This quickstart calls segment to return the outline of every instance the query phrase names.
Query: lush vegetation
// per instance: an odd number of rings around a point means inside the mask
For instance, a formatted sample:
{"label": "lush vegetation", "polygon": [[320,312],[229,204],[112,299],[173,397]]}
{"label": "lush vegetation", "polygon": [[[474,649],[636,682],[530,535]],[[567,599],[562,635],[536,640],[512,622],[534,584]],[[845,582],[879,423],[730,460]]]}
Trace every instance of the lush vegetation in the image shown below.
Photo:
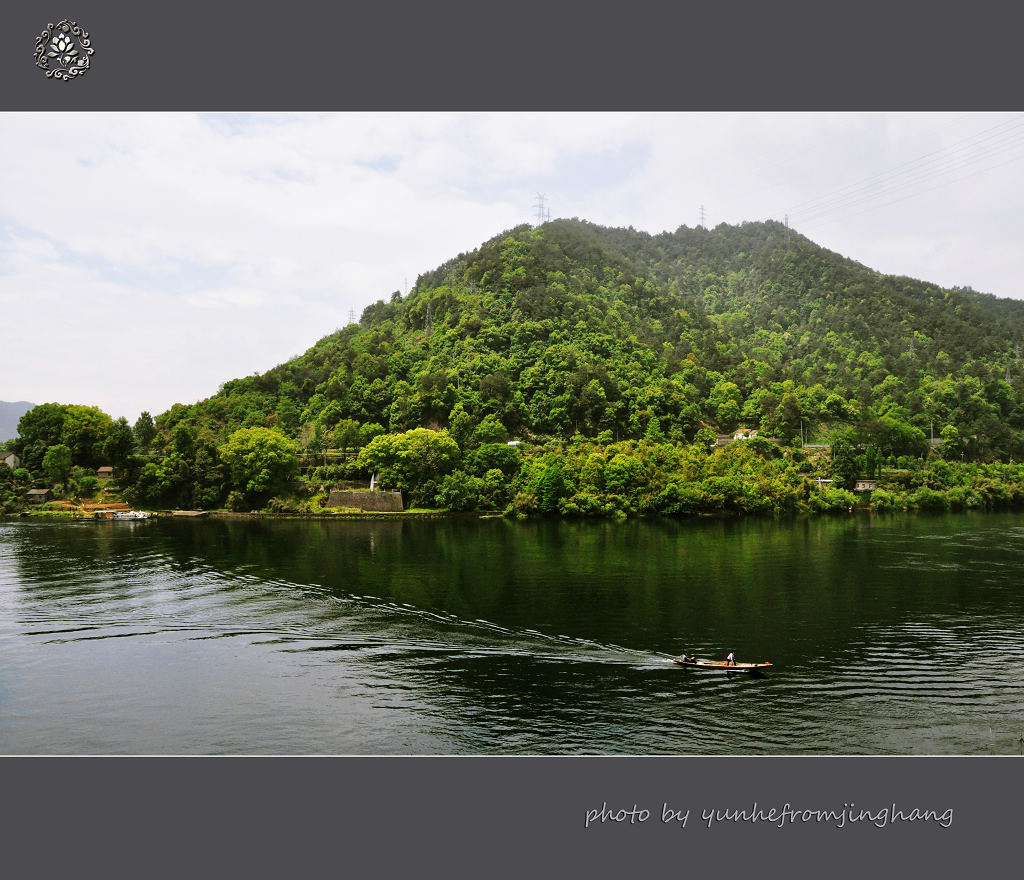
{"label": "lush vegetation", "polygon": [[[772,222],[680,230],[655,236],[573,220],[515,228],[423,275],[405,298],[397,293],[366,308],[360,320],[319,341],[306,353],[267,372],[228,381],[214,397],[129,427],[92,408],[44,404],[23,416],[15,446],[31,476],[67,483],[75,469],[113,463],[128,498],[147,507],[319,509],[331,484],[377,477],[382,486],[402,491],[408,505],[445,509],[590,516],[848,509],[859,502],[852,491],[859,477],[880,480],[870,500],[876,507],[989,508],[1024,504],[1019,460],[1024,459],[1024,378],[1020,357],[1024,331],[1024,303],[875,273]],[[758,439],[715,444],[740,428]]]}

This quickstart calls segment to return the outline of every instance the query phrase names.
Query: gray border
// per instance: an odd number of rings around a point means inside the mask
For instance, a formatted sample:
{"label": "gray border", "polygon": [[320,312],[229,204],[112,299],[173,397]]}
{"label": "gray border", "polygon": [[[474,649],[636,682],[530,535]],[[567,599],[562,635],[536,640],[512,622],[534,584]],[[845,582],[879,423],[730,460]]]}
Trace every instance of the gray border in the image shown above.
{"label": "gray border", "polygon": [[[182,876],[221,870],[228,876],[306,875],[316,870],[367,876],[444,872],[450,877],[601,876],[741,870],[761,876],[860,876],[904,859],[927,877],[969,876],[981,853],[988,864],[1014,864],[1010,758],[565,758],[110,759],[4,758],[1,829],[6,864],[20,875]],[[52,83],[34,66],[32,52],[43,7],[20,4],[0,9],[0,110],[819,110],[1019,110],[1019,12],[1008,3],[944,3],[823,5],[819,2],[692,4],[666,12],[663,2],[625,5],[604,0],[558,5],[531,0],[492,8],[469,2],[354,7],[301,0],[239,4],[236,12],[188,0],[164,8],[117,0],[69,2],[48,14],[76,20],[94,36],[94,67],[79,82]],[[843,803],[954,808],[952,827],[908,823],[883,829],[805,825],[783,829],[749,824],[680,831],[656,824],[584,828],[585,812],[602,804],[656,806],[665,801],[699,807],[786,803],[824,810]],[[326,26],[342,34],[342,58],[330,58],[312,50]],[[235,63],[223,50],[231,38],[255,53],[250,65]]]}
{"label": "gray border", "polygon": [[53,21],[66,16],[90,31],[96,51],[89,74],[69,83],[48,81],[33,61],[34,39],[44,25],[45,5],[7,4],[1,9],[0,110],[204,110],[208,111],[327,110],[985,110],[1017,108],[1020,10],[1011,4],[980,0],[967,7],[936,0],[825,5],[818,0],[735,0],[722,4],[607,0],[520,0],[508,5],[482,4],[477,0],[360,4],[305,0],[220,4],[188,0],[157,6],[122,0],[73,0],[49,11]]}
{"label": "gray border", "polygon": [[[1005,783],[1008,759],[942,759],[784,758],[522,758],[48,759],[12,758],[4,761],[4,862],[15,876],[70,876],[102,870],[103,876],[310,876],[321,869],[337,876],[553,877],[696,876],[725,876],[864,877],[895,865],[911,866],[914,877],[972,877],[980,862],[1010,866],[1019,812]],[[906,816],[913,810],[953,811],[949,821],[899,821],[880,828],[865,818],[851,825],[803,819],[802,810],[867,810],[875,816],[893,804]],[[795,822],[702,822],[703,809],[753,809],[755,803],[766,813],[787,803],[802,814]],[[586,824],[586,811],[603,808],[651,810],[646,822]],[[686,827],[662,820],[665,802],[674,810],[691,810]]]}

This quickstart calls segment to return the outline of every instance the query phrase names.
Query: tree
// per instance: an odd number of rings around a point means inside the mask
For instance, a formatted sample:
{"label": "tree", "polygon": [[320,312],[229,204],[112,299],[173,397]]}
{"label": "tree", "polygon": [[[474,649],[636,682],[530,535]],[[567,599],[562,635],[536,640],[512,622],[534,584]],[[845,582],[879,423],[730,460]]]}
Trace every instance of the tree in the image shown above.
{"label": "tree", "polygon": [[786,436],[791,436],[799,430],[801,415],[801,409],[798,397],[793,393],[785,393],[776,411],[775,420],[778,430]]}
{"label": "tree", "polygon": [[484,401],[495,401],[504,402],[510,395],[510,385],[508,376],[501,370],[492,374],[485,376],[479,380],[479,389],[481,397]]}
{"label": "tree", "polygon": [[444,477],[452,471],[461,458],[460,448],[446,430],[436,432],[425,428],[416,428],[400,434],[385,434],[374,438],[361,450],[357,459],[357,466],[366,472],[379,474],[381,484],[386,488],[399,490],[408,495],[412,502],[432,504]]}
{"label": "tree", "polygon": [[174,428],[171,437],[171,443],[173,452],[178,454],[187,459],[191,459],[194,454],[197,437],[197,433],[194,427],[184,422],[179,422]]}
{"label": "tree", "polygon": [[869,445],[866,450],[864,459],[865,461],[864,469],[866,476],[871,477],[877,476],[880,469],[883,458],[874,446]]}
{"label": "tree", "polygon": [[735,428],[741,413],[742,396],[739,388],[735,383],[728,381],[718,382],[711,391],[708,398],[708,408],[714,415],[720,427],[726,431]]}
{"label": "tree", "polygon": [[475,427],[475,421],[465,410],[461,401],[453,407],[449,415],[449,432],[463,451],[470,445]]}
{"label": "tree", "polygon": [[473,434],[473,442],[480,444],[501,443],[505,441],[508,435],[505,427],[497,416],[489,413],[480,423],[476,428]]}
{"label": "tree", "polygon": [[582,427],[588,428],[595,434],[599,429],[606,416],[608,404],[606,393],[604,388],[596,378],[590,380],[582,390],[573,409],[576,416],[583,423]]}
{"label": "tree", "polygon": [[947,460],[957,460],[961,459],[966,447],[962,440],[959,432],[955,426],[951,425],[946,425],[941,432],[941,438],[943,442],[941,448],[941,455]]}
{"label": "tree", "polygon": [[[319,421],[314,424],[307,448],[307,450],[315,455],[326,454],[326,443],[324,435],[324,430],[322,425]],[[324,462],[326,465],[326,455],[324,455]]]}
{"label": "tree", "polygon": [[65,414],[61,441],[71,449],[74,463],[84,467],[96,467],[103,463],[103,446],[114,424],[110,416],[95,406],[73,405],[64,406]]}
{"label": "tree", "polygon": [[359,428],[359,443],[364,446],[371,442],[376,437],[385,434],[385,429],[381,424],[373,422],[362,424]]}
{"label": "tree", "polygon": [[394,384],[393,399],[390,409],[390,417],[389,426],[392,431],[410,428],[420,420],[421,412],[421,407],[419,399],[414,393],[409,383],[404,380],[400,380]]}
{"label": "tree", "polygon": [[150,447],[156,435],[156,429],[152,417],[147,411],[143,411],[135,423],[133,431],[139,449],[146,450]]}
{"label": "tree", "polygon": [[559,462],[553,462],[545,467],[539,476],[536,485],[536,493],[538,510],[542,513],[549,514],[557,512],[559,500],[566,494],[566,482]]}
{"label": "tree", "polygon": [[24,414],[19,421],[18,453],[27,466],[35,470],[41,469],[43,456],[51,446],[64,445],[71,450],[73,464],[88,467],[95,467],[101,464],[104,456],[103,445],[114,423],[111,417],[96,407],[47,403],[35,407]]}
{"label": "tree", "polygon": [[831,464],[830,473],[837,487],[849,490],[854,488],[860,469],[855,447],[845,439],[835,438],[831,445]]}
{"label": "tree", "polygon": [[342,419],[337,423],[332,435],[334,445],[343,451],[360,446],[360,425],[356,420],[350,419]]}
{"label": "tree", "polygon": [[136,441],[135,436],[126,419],[122,417],[115,422],[102,446],[103,454],[106,459],[114,468],[121,469],[126,468],[135,449]]}
{"label": "tree", "polygon": [[18,424],[18,436],[16,451],[27,468],[37,472],[42,466],[42,460],[48,448],[63,443],[63,429],[65,417],[65,406],[55,403],[44,403],[33,408],[22,415]]}
{"label": "tree", "polygon": [[474,475],[483,476],[487,471],[498,470],[507,478],[512,478],[518,474],[522,465],[522,457],[516,447],[511,447],[504,443],[482,444],[464,457],[470,466],[466,469]]}
{"label": "tree", "polygon": [[258,503],[283,490],[296,473],[298,468],[296,443],[276,429],[255,427],[237,429],[218,450],[222,460],[229,469],[231,487],[238,491],[251,503]]}
{"label": "tree", "polygon": [[662,443],[666,440],[659,421],[655,415],[650,417],[645,435],[645,439],[653,443]]}
{"label": "tree", "polygon": [[696,433],[694,439],[694,445],[698,446],[705,450],[713,448],[716,444],[716,435],[711,429],[705,426],[700,428]]}
{"label": "tree", "polygon": [[923,431],[899,419],[886,415],[868,425],[868,430],[882,453],[886,455],[906,456],[923,456],[928,450],[928,441]]}
{"label": "tree", "polygon": [[301,416],[301,410],[295,401],[290,397],[282,394],[278,398],[275,409],[280,424],[288,431],[293,431],[298,427]]}
{"label": "tree", "polygon": [[439,489],[434,499],[439,506],[448,510],[462,511],[480,508],[482,501],[481,497],[485,491],[485,482],[482,478],[469,475],[457,469],[452,473],[447,475],[441,480]]}
{"label": "tree", "polygon": [[48,448],[43,458],[42,467],[45,474],[53,483],[65,483],[72,468],[72,454],[70,448],[63,444],[58,444]]}

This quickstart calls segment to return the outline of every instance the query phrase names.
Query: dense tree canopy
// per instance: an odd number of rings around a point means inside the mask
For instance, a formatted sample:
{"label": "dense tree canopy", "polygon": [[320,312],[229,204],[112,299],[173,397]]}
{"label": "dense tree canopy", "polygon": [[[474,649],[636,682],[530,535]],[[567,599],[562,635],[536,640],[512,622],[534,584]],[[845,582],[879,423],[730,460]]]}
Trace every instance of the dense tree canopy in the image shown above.
{"label": "dense tree canopy", "polygon": [[317,423],[348,448],[357,444],[359,426],[374,423],[395,434],[418,427],[447,428],[457,437],[467,419],[477,425],[488,419],[513,436],[596,436],[607,429],[615,439],[644,437],[653,417],[666,438],[691,442],[703,426],[722,433],[743,427],[785,440],[800,435],[822,439],[836,427],[852,426],[891,454],[921,454],[921,439],[955,426],[970,455],[986,460],[1023,455],[1019,349],[1024,333],[1024,306],[963,290],[943,290],[919,281],[880,275],[768,222],[655,235],[558,220],[536,229],[519,227],[421,277],[407,297],[393,296],[366,309],[360,322],[323,339],[305,354],[264,374],[230,381],[216,397],[162,417],[165,432],[181,419],[219,435],[244,426],[278,427],[291,436]]}
{"label": "dense tree canopy", "polygon": [[42,460],[42,470],[50,480],[56,483],[63,483],[71,472],[72,464],[72,452],[65,444],[58,444],[48,448]]}
{"label": "dense tree canopy", "polygon": [[137,444],[140,448],[145,449],[149,447],[156,435],[156,428],[151,415],[148,411],[143,411],[140,415],[132,429]]}
{"label": "dense tree canopy", "polygon": [[[177,404],[150,424],[146,413],[130,432],[93,408],[43,404],[23,417],[18,444],[26,466],[37,472],[49,447],[66,444],[76,466],[95,466],[98,455],[125,460],[135,498],[154,504],[206,506],[225,503],[230,493],[252,505],[286,487],[297,447],[320,458],[322,477],[367,478],[373,471],[415,505],[571,513],[794,509],[816,503],[801,484],[801,472],[836,480],[832,493],[846,492],[858,475],[930,467],[936,460],[996,467],[1024,457],[1024,303],[879,273],[824,249],[776,222],[677,230],[656,235],[562,219],[536,228],[518,226],[420,276],[406,296],[395,293],[367,307],[359,321],[325,337],[302,355],[265,372],[228,381],[215,396],[190,406]],[[761,439],[712,451],[718,438],[738,431]],[[833,443],[831,452],[811,461],[802,450]],[[851,499],[836,493],[823,505],[846,509]]]}
{"label": "dense tree canopy", "polygon": [[295,475],[297,468],[296,452],[298,446],[277,429],[253,427],[236,430],[218,450],[221,459],[229,470],[232,487],[243,495],[248,502],[257,503],[286,488],[288,481]]}
{"label": "dense tree canopy", "polygon": [[35,407],[24,414],[18,424],[19,437],[14,447],[30,471],[40,470],[47,449],[52,446],[63,445],[70,449],[74,464],[85,467],[94,468],[104,463],[104,445],[115,425],[110,416],[93,406],[47,403]]}
{"label": "dense tree canopy", "polygon": [[428,506],[432,505],[442,479],[451,472],[461,456],[461,449],[446,431],[435,432],[424,428],[416,428],[400,434],[376,436],[359,454],[358,465],[367,471],[377,473],[383,487],[402,491],[418,503]]}

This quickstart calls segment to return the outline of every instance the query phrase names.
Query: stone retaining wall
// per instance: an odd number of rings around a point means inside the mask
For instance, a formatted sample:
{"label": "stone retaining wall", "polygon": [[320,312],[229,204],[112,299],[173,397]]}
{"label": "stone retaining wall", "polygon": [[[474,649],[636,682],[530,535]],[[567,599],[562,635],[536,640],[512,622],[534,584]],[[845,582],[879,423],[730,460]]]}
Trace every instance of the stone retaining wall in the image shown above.
{"label": "stone retaining wall", "polygon": [[328,507],[335,508],[354,508],[366,511],[385,512],[401,512],[403,508],[401,492],[385,491],[372,491],[344,490],[332,489],[329,495]]}

